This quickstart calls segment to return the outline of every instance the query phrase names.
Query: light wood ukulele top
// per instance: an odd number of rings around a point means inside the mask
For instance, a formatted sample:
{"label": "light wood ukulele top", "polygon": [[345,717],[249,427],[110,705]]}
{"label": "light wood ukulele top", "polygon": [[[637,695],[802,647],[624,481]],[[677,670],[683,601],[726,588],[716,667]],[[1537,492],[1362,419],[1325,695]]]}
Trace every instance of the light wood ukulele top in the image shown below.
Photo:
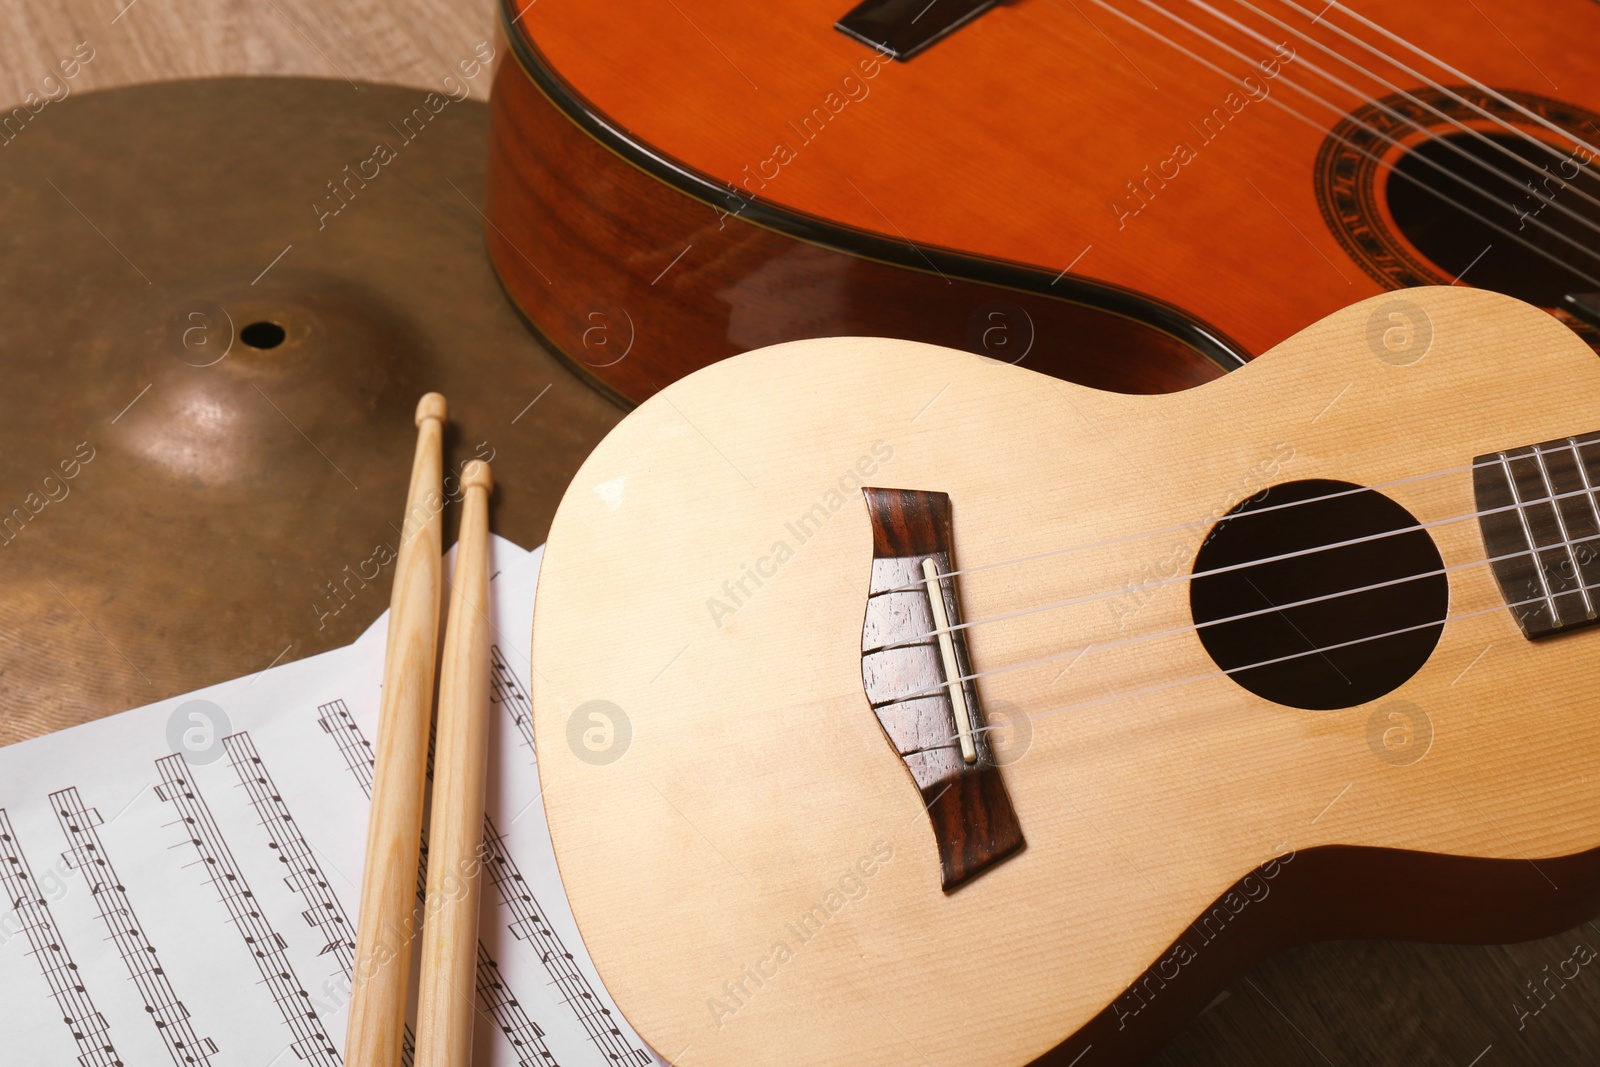
{"label": "light wood ukulele top", "polygon": [[[1095,392],[981,358],[887,339],[795,342],[724,361],[671,387],[629,416],[585,462],[557,514],[543,564],[534,627],[534,719],[546,811],[572,906],[604,980],[629,1020],[662,1054],[684,1064],[1029,1063],[1108,1006],[1237,880],[1273,858],[1336,843],[1532,862],[1600,847],[1598,630],[1533,643],[1522,635],[1483,558],[1486,554],[1474,513],[1473,457],[1600,428],[1600,369],[1591,350],[1549,316],[1496,294],[1438,287],[1379,296],[1334,314],[1225,378],[1182,394],[1136,397]],[[1186,576],[1212,521],[1271,484],[1318,477],[1377,487],[1427,527],[1448,571],[1450,620],[1426,665],[1391,694],[1341,711],[1301,710],[1264,701],[1218,670],[1193,630]],[[1078,603],[968,630],[974,671],[1044,660],[977,680],[988,721],[1012,721],[1003,777],[1028,844],[1019,852],[947,894],[923,801],[863,695],[861,636],[874,545],[861,486],[910,487],[949,494],[963,614],[970,622],[1071,600]],[[597,714],[610,724],[609,747],[584,742]],[[1395,909],[1429,909],[1395,886]]]}

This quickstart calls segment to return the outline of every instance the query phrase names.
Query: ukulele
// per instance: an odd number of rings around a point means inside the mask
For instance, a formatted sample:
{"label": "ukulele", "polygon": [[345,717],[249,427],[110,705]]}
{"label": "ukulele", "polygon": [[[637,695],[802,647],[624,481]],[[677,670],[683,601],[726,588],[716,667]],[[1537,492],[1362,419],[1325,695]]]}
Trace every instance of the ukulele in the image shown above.
{"label": "ukulele", "polygon": [[1600,361],[1555,318],[1511,298],[1461,287],[1430,287],[1370,298],[1325,318],[1234,373],[1184,392],[1139,397],[1089,389],[985,357],[899,340],[797,341],[721,361],[670,386],[628,415],[586,461],[558,508],[541,569],[532,640],[533,718],[546,814],[573,911],[606,986],[637,1031],[670,1061],[698,1065],[1115,1064],[1148,1056],[1261,956],[1295,943],[1340,937],[1509,942],[1559,932],[1600,911],[1600,675]]}
{"label": "ukulele", "polygon": [[1340,307],[1379,291],[1455,281],[1508,293],[1586,324],[1600,317],[1600,56],[1580,43],[1600,39],[1600,7],[1588,0],[1483,0],[1458,12],[1415,0],[1356,9],[1320,0],[940,0],[802,0],[753,8],[709,0],[620,5],[572,0],[501,0],[504,57],[494,79],[485,207],[487,248],[508,293],[550,348],[615,396],[636,403],[687,372],[737,352],[807,336],[897,336],[980,353],[1107,390],[1163,392],[1209,380]]}

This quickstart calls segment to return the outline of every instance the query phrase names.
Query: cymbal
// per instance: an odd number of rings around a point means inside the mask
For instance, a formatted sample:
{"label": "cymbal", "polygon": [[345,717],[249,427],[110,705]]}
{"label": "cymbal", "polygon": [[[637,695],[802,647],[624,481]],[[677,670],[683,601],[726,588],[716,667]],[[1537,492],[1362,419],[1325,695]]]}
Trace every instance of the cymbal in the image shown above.
{"label": "cymbal", "polygon": [[[148,85],[73,96],[44,111],[4,148],[0,208],[8,224],[0,256],[0,290],[10,297],[0,324],[0,582],[0,745],[348,644],[387,607],[390,576],[383,547],[396,548],[415,432],[410,413],[421,393],[436,389],[449,399],[446,474],[474,458],[492,459],[496,477],[491,528],[528,548],[541,543],[560,496],[582,460],[623,413],[542,349],[503,296],[484,251],[481,206],[487,107],[419,89],[288,78],[225,78]],[[455,508],[448,509],[445,544],[454,542]],[[558,286],[559,264],[540,264]]]}

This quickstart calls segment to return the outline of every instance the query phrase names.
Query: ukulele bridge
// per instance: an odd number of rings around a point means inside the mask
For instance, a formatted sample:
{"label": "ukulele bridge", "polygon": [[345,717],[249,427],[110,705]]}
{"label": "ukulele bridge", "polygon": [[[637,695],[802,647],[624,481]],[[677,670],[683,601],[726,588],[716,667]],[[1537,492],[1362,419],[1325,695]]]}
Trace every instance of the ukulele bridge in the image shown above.
{"label": "ukulele bridge", "polygon": [[862,669],[865,692],[888,739],[912,775],[929,815],[940,855],[943,888],[947,893],[1024,846],[1022,834],[985,729],[956,591],[950,499],[947,494],[916,490],[863,488],[874,536],[874,556],[862,638]]}

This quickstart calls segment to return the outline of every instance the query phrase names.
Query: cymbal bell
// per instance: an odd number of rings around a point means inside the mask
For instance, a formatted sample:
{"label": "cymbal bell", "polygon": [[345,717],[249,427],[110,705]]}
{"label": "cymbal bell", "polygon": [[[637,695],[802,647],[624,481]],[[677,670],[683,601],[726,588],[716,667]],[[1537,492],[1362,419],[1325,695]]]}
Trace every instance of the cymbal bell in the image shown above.
{"label": "cymbal bell", "polygon": [[[447,475],[471,459],[492,459],[498,476],[491,527],[528,548],[541,542],[561,493],[584,457],[622,414],[542,349],[502,295],[483,249],[481,203],[487,108],[453,99],[421,130],[390,125],[421,103],[425,90],[309,79],[228,78],[148,85],[73,96],[7,146],[0,205],[10,223],[0,259],[0,288],[12,297],[0,322],[0,569],[5,591],[0,598],[0,744],[17,740],[347,644],[387,606],[389,578],[380,546],[398,544],[418,396],[433,389],[448,397]],[[395,157],[368,180],[359,164],[387,143]]]}

